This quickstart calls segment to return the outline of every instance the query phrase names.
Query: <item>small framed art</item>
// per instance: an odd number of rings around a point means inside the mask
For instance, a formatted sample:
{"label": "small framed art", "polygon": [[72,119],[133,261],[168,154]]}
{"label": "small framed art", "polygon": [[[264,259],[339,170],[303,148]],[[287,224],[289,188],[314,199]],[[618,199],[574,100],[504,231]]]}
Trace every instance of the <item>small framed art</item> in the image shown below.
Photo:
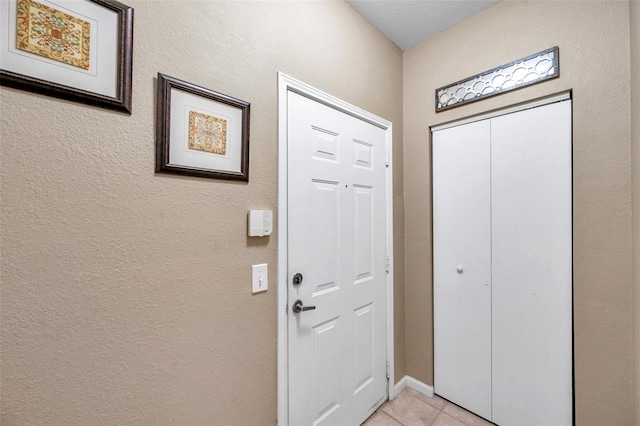
{"label": "small framed art", "polygon": [[249,181],[249,137],[250,103],[159,73],[157,84],[156,155],[156,172],[175,173],[185,175],[231,180]]}
{"label": "small framed art", "polygon": [[131,113],[132,91],[133,8],[113,0],[6,0],[0,2],[0,84],[6,86],[73,101]]}

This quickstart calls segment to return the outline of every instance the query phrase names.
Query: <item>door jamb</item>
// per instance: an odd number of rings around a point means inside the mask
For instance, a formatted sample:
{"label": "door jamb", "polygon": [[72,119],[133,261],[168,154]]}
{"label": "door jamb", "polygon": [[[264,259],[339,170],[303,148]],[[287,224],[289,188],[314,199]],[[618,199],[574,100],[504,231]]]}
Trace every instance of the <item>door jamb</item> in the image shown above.
{"label": "door jamb", "polygon": [[387,257],[389,263],[387,277],[387,350],[388,396],[390,400],[395,399],[393,296],[394,281],[393,254],[393,190],[392,123],[310,86],[283,73],[278,72],[278,225],[277,274],[277,424],[284,426],[288,426],[288,341],[287,318],[287,271],[288,267],[287,250],[288,239],[287,182],[288,175],[287,162],[288,153],[287,146],[288,109],[287,105],[288,91],[291,91],[355,117],[385,130],[387,161],[386,175],[387,219],[386,223],[387,233]]}

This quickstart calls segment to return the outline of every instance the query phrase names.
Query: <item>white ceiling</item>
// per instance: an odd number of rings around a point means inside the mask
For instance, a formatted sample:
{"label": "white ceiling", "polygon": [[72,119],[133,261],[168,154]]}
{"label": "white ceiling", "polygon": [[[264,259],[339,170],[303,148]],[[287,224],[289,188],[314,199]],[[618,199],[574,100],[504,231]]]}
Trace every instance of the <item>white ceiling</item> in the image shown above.
{"label": "white ceiling", "polygon": [[355,10],[399,47],[404,51],[470,17],[475,14],[499,2],[501,0],[346,0]]}

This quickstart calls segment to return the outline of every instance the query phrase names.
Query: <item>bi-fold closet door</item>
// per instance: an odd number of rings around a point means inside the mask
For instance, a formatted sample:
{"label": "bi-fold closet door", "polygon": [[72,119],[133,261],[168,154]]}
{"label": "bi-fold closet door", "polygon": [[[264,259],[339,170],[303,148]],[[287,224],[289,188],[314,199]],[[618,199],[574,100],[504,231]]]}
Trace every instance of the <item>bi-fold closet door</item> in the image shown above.
{"label": "bi-fold closet door", "polygon": [[437,394],[501,426],[568,425],[572,423],[573,399],[572,372],[572,280],[571,100],[546,105],[433,132],[434,322],[434,389]]}

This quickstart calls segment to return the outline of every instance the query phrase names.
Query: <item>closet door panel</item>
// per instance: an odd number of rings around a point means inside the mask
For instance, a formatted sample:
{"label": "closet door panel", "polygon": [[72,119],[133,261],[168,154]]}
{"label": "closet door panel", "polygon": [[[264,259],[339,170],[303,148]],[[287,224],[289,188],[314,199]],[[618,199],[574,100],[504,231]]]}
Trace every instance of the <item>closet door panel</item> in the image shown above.
{"label": "closet door panel", "polygon": [[489,120],[433,132],[433,173],[434,279],[434,388],[436,393],[486,418],[491,419],[491,351],[490,190],[490,131]]}
{"label": "closet door panel", "polygon": [[492,365],[493,421],[500,425],[570,425],[572,421],[572,189],[571,102],[565,101],[491,119],[492,297],[492,332],[493,342]]}

